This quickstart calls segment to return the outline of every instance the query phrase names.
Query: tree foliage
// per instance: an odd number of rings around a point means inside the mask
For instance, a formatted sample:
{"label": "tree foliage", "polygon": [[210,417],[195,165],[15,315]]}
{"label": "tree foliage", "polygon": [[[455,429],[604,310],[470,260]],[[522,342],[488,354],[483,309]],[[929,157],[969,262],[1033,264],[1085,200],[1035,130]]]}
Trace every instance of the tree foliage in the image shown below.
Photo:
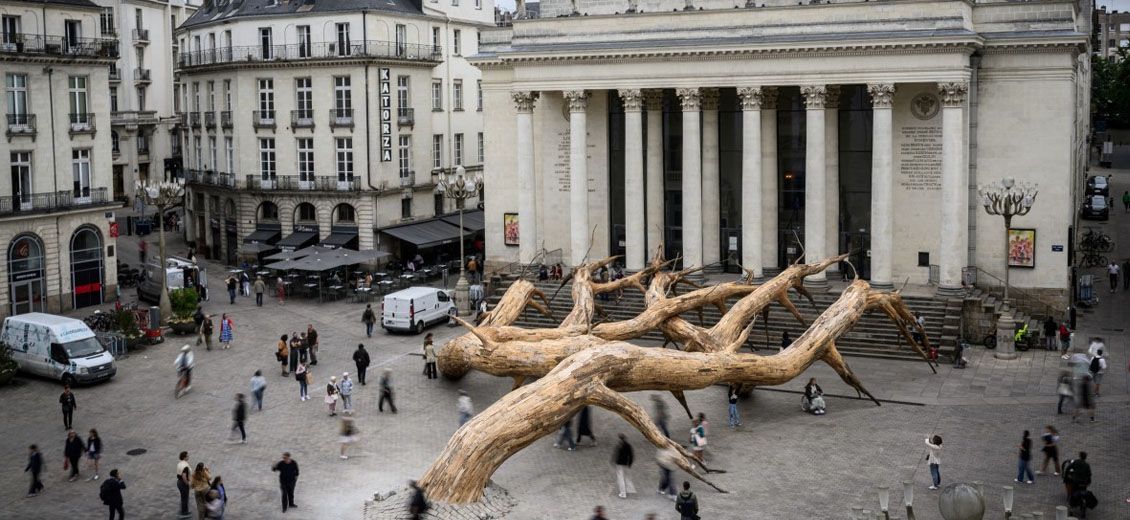
{"label": "tree foliage", "polygon": [[1092,96],[1093,112],[1095,120],[1105,120],[1108,128],[1130,129],[1130,53],[1123,47],[1117,56],[1110,58],[1096,56],[1092,57]]}

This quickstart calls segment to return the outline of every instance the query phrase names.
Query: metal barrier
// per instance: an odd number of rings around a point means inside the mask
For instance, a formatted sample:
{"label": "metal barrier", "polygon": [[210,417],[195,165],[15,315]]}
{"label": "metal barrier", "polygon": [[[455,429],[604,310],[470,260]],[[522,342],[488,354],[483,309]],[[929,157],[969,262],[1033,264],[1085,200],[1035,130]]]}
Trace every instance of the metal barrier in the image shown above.
{"label": "metal barrier", "polygon": [[119,359],[128,357],[128,353],[127,342],[125,336],[116,332],[95,332],[96,339],[101,343],[103,347],[107,349],[115,359]]}

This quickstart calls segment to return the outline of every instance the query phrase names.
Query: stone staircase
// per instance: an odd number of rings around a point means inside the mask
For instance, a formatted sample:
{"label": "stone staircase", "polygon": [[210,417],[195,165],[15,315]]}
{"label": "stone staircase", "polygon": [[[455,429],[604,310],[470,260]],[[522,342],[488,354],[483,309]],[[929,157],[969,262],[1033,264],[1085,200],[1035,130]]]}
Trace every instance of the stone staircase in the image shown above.
{"label": "stone staircase", "polygon": [[[839,351],[846,355],[896,359],[921,359],[909,346],[889,319],[880,312],[868,312],[856,325],[836,343]],[[926,331],[932,345],[938,346],[943,354],[954,349],[960,330],[961,299],[943,300],[920,296],[903,296],[912,312],[920,312],[926,321]],[[779,305],[770,306],[767,337],[765,324],[759,320],[747,343],[759,349],[780,347],[782,334],[787,330],[794,341],[805,330],[789,312]],[[525,327],[554,327],[572,308],[571,294],[566,286],[549,305],[556,320],[552,320],[527,307],[516,324]],[[619,302],[610,294],[608,302],[597,300],[607,314],[607,321],[627,320],[644,310],[643,295],[637,290],[625,291]],[[809,324],[834,301],[839,297],[839,292],[814,293],[815,307],[804,298],[791,292],[789,297]],[[712,326],[721,316],[715,307],[703,308],[701,323],[698,312],[690,312],[683,315],[690,323]],[[493,307],[510,283],[503,280],[487,301]],[[551,299],[558,286],[557,282],[536,282],[537,286]],[[649,340],[663,341],[663,335],[655,330],[642,337]]]}

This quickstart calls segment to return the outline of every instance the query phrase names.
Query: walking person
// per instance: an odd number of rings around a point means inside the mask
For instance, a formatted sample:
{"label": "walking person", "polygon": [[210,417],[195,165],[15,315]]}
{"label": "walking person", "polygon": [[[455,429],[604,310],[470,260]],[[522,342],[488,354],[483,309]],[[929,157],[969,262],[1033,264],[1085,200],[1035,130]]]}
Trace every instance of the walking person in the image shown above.
{"label": "walking person", "polygon": [[331,417],[336,416],[336,407],[339,396],[337,392],[336,380],[336,376],[331,376],[326,388],[326,396],[324,397],[324,401],[327,406]]}
{"label": "walking person", "polygon": [[594,507],[593,516],[588,520],[609,520],[607,516],[605,516],[605,511],[603,506],[598,505]]}
{"label": "walking person", "polygon": [[576,444],[573,440],[571,427],[572,417],[569,417],[562,425],[559,431],[558,437],[554,444],[554,448],[559,448],[568,443],[567,451],[575,451]]}
{"label": "walking person", "polygon": [[353,411],[352,402],[353,381],[349,377],[349,372],[343,372],[341,381],[338,385],[338,393],[341,399],[343,408],[343,413],[346,414],[352,415]]}
{"label": "walking person", "polygon": [[938,489],[941,483],[940,468],[940,452],[942,443],[942,439],[938,434],[924,439],[928,449],[927,460],[932,480],[932,484],[929,489],[934,490]]}
{"label": "walking person", "polygon": [[423,348],[425,367],[425,374],[428,379],[434,379],[438,378],[436,365],[437,357],[434,349],[432,333],[428,333],[425,337]]}
{"label": "walking person", "polygon": [[1120,266],[1115,259],[1108,264],[1107,269],[1110,285],[1110,292],[1112,293],[1116,292],[1118,285],[1118,281],[1120,270]]}
{"label": "walking person", "polygon": [[1057,393],[1059,397],[1057,405],[1057,415],[1063,413],[1062,406],[1065,401],[1068,402],[1072,401],[1074,396],[1073,382],[1072,373],[1068,370],[1062,370],[1057,380]]}
{"label": "walking person", "polygon": [[660,396],[656,394],[652,394],[650,397],[653,403],[654,415],[654,421],[657,426],[663,432],[664,436],[670,438],[670,434],[667,426],[668,418],[667,405]]}
{"label": "walking person", "polygon": [[1091,374],[1088,373],[1083,375],[1078,387],[1076,395],[1076,405],[1072,415],[1072,422],[1076,423],[1077,419],[1081,412],[1090,415],[1090,422],[1095,422],[1095,409],[1094,388]]}
{"label": "walking person", "polygon": [[205,508],[206,506],[205,518],[209,520],[222,520],[224,517],[224,513],[226,504],[224,499],[221,495],[220,491],[216,489],[211,489],[206,495],[206,499]]}
{"label": "walking person", "polygon": [[1071,339],[1071,332],[1067,325],[1066,320],[1060,324],[1059,330],[1060,350],[1062,355],[1062,359],[1069,359],[1068,349],[1070,349]]}
{"label": "walking person", "polygon": [[40,477],[43,467],[43,460],[42,455],[39,451],[37,445],[33,444],[29,447],[28,461],[24,472],[31,472],[31,479],[26,497],[33,497],[38,495],[44,488],[44,486],[40,479]]}
{"label": "walking person", "polygon": [[352,417],[344,416],[341,420],[339,428],[340,438],[340,459],[345,460],[349,458],[346,453],[348,447],[356,442],[358,433]]}
{"label": "walking person", "polygon": [[223,350],[229,349],[230,345],[233,340],[234,324],[233,320],[224,313],[221,318],[220,327],[220,335],[219,339]]}
{"label": "walking person", "polygon": [[591,419],[591,407],[587,405],[582,407],[578,415],[576,444],[579,444],[584,437],[588,437],[592,440],[590,446],[595,446],[597,442],[592,430]]}
{"label": "walking person", "polygon": [[69,481],[74,482],[79,476],[79,462],[85,449],[85,444],[75,431],[71,430],[68,432],[64,447],[65,464],[64,469],[70,469]]}
{"label": "walking person", "polygon": [[1065,462],[1062,469],[1062,476],[1067,493],[1069,509],[1079,508],[1080,517],[1085,518],[1086,509],[1085,499],[1092,477],[1091,469],[1087,460],[1087,453],[1081,451],[1077,458]]}
{"label": "walking person", "polygon": [[628,493],[636,494],[635,486],[627,473],[634,461],[634,457],[632,447],[628,442],[624,434],[619,434],[619,443],[616,449],[614,457],[614,462],[617,472],[617,481],[619,493],[619,498],[627,498]]}
{"label": "walking person", "polygon": [[366,386],[366,371],[371,362],[370,357],[363,344],[359,343],[357,349],[353,354],[352,357],[356,367],[358,376],[358,380],[362,386]]}
{"label": "walking person", "polygon": [[250,296],[251,292],[251,283],[249,275],[244,270],[240,275],[240,283],[243,296]]}
{"label": "walking person", "polygon": [[64,385],[63,391],[58,400],[60,404],[62,413],[65,430],[70,430],[72,427],[73,413],[77,408],[75,396],[72,392],[69,385]]}
{"label": "walking person", "polygon": [[1101,396],[1101,385],[1107,366],[1107,362],[1104,356],[1104,352],[1103,348],[1098,348],[1089,363],[1089,371],[1094,383],[1094,393],[1096,397]]}
{"label": "walking person", "polygon": [[305,334],[308,351],[310,358],[310,365],[318,365],[317,354],[319,348],[318,333],[312,324],[308,324],[307,330]]}
{"label": "walking person", "polygon": [[86,445],[86,454],[89,461],[89,465],[93,468],[93,476],[86,480],[99,480],[99,463],[102,453],[102,442],[97,430],[91,429],[88,434]]}
{"label": "walking person", "polygon": [[1022,439],[1019,446],[1018,463],[1018,471],[1017,476],[1013,481],[1018,483],[1025,482],[1028,484],[1034,484],[1034,476],[1030,467],[1031,455],[1031,448],[1032,442],[1030,438],[1030,432],[1024,429]]}
{"label": "walking person", "polygon": [[189,452],[183,451],[178,455],[177,471],[176,469],[177,485],[180,499],[179,506],[179,519],[187,519],[191,518],[191,514],[189,510],[189,492],[191,488],[191,480],[190,465],[188,461]]}
{"label": "walking person", "polygon": [[673,470],[679,468],[675,461],[682,456],[672,448],[663,448],[656,451],[656,460],[660,470],[660,481],[657,489],[657,493],[670,499],[675,501],[677,492],[675,486],[674,480],[672,476]]}
{"label": "walking person", "polygon": [[256,370],[250,381],[250,387],[251,393],[255,401],[255,404],[258,411],[262,411],[263,398],[266,385],[266,380],[262,375],[261,370]]}
{"label": "walking person", "polygon": [[211,489],[211,474],[202,461],[195,466],[191,479],[191,487],[197,508],[197,520],[204,520],[206,512],[206,495]]}
{"label": "walking person", "polygon": [[1056,339],[1058,328],[1054,319],[1049,315],[1043,323],[1043,327],[1045,340],[1045,346],[1047,350],[1054,351],[1057,349]]}
{"label": "walking person", "polygon": [[281,366],[281,375],[285,377],[289,374],[288,369],[288,365],[290,357],[290,353],[287,335],[282,334],[277,344],[276,357]]}
{"label": "walking person", "polygon": [[198,346],[202,344],[204,340],[203,330],[202,326],[206,316],[202,309],[202,305],[198,305],[197,309],[193,316],[197,338],[196,345]]}
{"label": "walking person", "polygon": [[304,363],[299,362],[298,366],[294,372],[296,381],[299,383],[300,389],[300,401],[306,401],[309,399],[308,390],[309,379],[307,367]]}
{"label": "walking person", "polygon": [[276,279],[276,292],[277,300],[279,305],[285,305],[285,298],[286,286],[284,281],[281,276]]}
{"label": "walking person", "polygon": [[398,412],[393,400],[393,390],[391,386],[391,369],[385,368],[382,372],[379,382],[380,390],[380,398],[378,408],[378,412],[383,412],[383,407],[386,400],[389,403],[390,409],[393,414]]}
{"label": "walking person", "polygon": [[694,420],[693,426],[690,430],[690,442],[694,456],[700,462],[704,462],[704,451],[707,444],[705,424],[700,413],[700,418]]}
{"label": "walking person", "polygon": [[459,425],[463,426],[474,414],[472,401],[468,394],[465,390],[460,389],[458,392],[459,396],[457,402],[457,410],[459,417]]}
{"label": "walking person", "polygon": [[1041,450],[1044,454],[1044,459],[1040,470],[1036,471],[1036,475],[1045,473],[1049,462],[1053,463],[1052,467],[1054,475],[1058,476],[1059,472],[1060,462],[1058,456],[1058,447],[1059,435],[1057,430],[1051,425],[1046,425],[1045,432],[1041,437],[1044,443]]}
{"label": "walking person", "polygon": [[211,351],[212,341],[212,335],[214,331],[214,324],[211,315],[206,314],[203,319],[201,326],[201,335],[203,338],[207,351]]}
{"label": "walking person", "polygon": [[279,479],[282,498],[282,510],[285,514],[288,508],[296,508],[297,506],[294,499],[297,480],[299,473],[299,468],[297,462],[292,459],[290,452],[283,452],[281,461],[276,462],[272,467],[272,471],[279,472]]}
{"label": "walking person", "polygon": [[146,240],[142,239],[138,244],[139,262],[142,266],[146,266],[148,244]]}
{"label": "walking person", "polygon": [[361,320],[364,324],[366,328],[366,333],[367,337],[371,338],[374,325],[376,321],[376,317],[374,312],[371,307],[371,304],[366,304],[366,308],[363,312]]}
{"label": "walking person", "polygon": [[255,294],[256,300],[256,304],[259,308],[263,306],[263,298],[266,291],[266,286],[265,282],[261,276],[259,276],[254,283],[253,288]]}
{"label": "walking person", "polygon": [[101,486],[99,495],[102,501],[109,509],[109,520],[115,520],[115,512],[120,520],[124,520],[124,514],[122,490],[126,489],[126,485],[120,476],[118,469],[112,469],[109,474],[110,478],[103,482]]}
{"label": "walking person", "polygon": [[236,404],[233,408],[232,414],[233,424],[231,428],[231,433],[233,433],[238,429],[241,437],[240,442],[246,444],[245,422],[247,417],[247,407],[244,394],[238,392],[235,397]]}
{"label": "walking person", "polygon": [[683,489],[678,495],[676,499],[675,506],[676,511],[680,513],[680,520],[698,520],[698,507],[697,498],[694,493],[690,490],[690,482],[684,481],[682,485]]}
{"label": "walking person", "polygon": [[738,401],[738,398],[735,387],[731,387],[729,393],[728,401],[729,427],[734,428],[741,426],[741,422],[737,405]]}
{"label": "walking person", "polygon": [[238,283],[237,279],[233,275],[229,275],[225,280],[227,290],[229,297],[229,304],[234,304],[235,302]]}
{"label": "walking person", "polygon": [[[213,480],[211,484],[212,491],[216,493],[223,506],[226,507],[228,496],[226,492],[226,487],[224,484],[221,476],[217,475]],[[223,511],[221,508],[220,516],[216,518],[222,518]],[[211,507],[208,508],[211,515]]]}

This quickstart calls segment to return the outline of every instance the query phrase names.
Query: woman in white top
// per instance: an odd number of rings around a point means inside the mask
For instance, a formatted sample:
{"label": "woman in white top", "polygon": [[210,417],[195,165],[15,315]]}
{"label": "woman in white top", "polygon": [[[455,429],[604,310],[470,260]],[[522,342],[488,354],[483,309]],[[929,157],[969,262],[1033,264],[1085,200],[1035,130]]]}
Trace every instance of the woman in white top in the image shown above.
{"label": "woman in white top", "polygon": [[941,483],[940,470],[940,453],[942,442],[942,438],[935,434],[932,438],[928,437],[924,440],[928,448],[928,453],[926,459],[928,463],[932,479],[932,484],[929,489],[934,490],[938,489]]}

